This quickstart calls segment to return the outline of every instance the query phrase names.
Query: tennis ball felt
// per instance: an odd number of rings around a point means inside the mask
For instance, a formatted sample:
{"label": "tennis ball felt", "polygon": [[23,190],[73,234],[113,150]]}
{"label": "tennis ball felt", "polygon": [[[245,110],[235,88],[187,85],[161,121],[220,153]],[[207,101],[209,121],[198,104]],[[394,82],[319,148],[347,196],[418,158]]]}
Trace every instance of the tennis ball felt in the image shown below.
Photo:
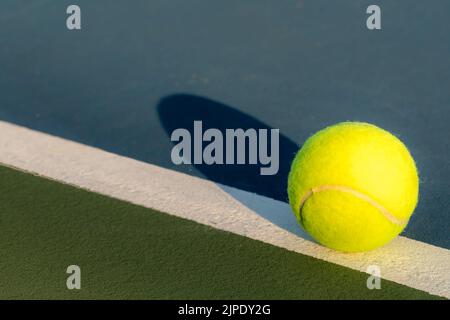
{"label": "tennis ball felt", "polygon": [[292,164],[288,179],[288,194],[290,204],[300,224],[315,240],[327,247],[344,252],[354,252],[367,251],[381,246],[389,242],[404,229],[418,201],[419,183],[418,175],[414,160],[405,146],[400,140],[388,132],[372,124],[357,122],[344,122],[323,129],[309,138],[297,154]]}

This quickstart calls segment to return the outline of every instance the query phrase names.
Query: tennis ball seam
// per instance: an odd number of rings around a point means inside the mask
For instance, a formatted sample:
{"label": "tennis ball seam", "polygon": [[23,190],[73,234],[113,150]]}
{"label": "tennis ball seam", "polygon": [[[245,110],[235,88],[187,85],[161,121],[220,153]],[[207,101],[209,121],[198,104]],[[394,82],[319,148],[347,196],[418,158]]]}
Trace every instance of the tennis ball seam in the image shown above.
{"label": "tennis ball seam", "polygon": [[305,192],[300,201],[299,210],[299,215],[300,221],[303,221],[302,210],[307,200],[316,193],[324,191],[330,191],[330,190],[343,192],[348,193],[360,199],[365,201],[374,207],[387,219],[392,223],[399,226],[403,227],[407,225],[408,221],[404,219],[398,218],[392,214],[383,206],[369,196],[352,188],[346,186],[340,185],[321,185],[323,186],[314,187]]}

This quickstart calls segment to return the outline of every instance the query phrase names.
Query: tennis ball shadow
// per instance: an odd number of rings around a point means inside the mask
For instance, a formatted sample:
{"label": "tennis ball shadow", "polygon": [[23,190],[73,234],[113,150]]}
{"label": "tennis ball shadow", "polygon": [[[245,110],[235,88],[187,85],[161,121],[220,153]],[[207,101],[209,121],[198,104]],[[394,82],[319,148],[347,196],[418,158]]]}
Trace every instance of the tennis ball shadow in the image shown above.
{"label": "tennis ball shadow", "polygon": [[[279,171],[273,175],[261,175],[260,169],[264,165],[240,164],[192,164],[206,179],[222,184],[222,189],[260,215],[279,226],[304,238],[309,238],[298,225],[287,202],[287,179],[291,163],[300,146],[279,132]],[[269,130],[273,128],[253,117],[225,104],[203,97],[187,94],[177,94],[163,97],[156,108],[164,129],[170,138],[173,131],[180,128],[186,129],[194,137],[194,121],[202,121],[203,132],[210,128],[218,129],[224,134],[226,129],[265,129]],[[279,201],[258,201],[258,197],[249,193],[254,193]],[[192,166],[187,163],[180,166]]]}

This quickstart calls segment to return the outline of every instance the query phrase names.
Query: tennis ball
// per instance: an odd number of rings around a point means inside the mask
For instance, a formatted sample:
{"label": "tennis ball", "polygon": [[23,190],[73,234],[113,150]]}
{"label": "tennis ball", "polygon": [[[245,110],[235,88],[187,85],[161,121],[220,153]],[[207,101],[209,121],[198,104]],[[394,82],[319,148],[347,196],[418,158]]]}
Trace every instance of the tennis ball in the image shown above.
{"label": "tennis ball", "polygon": [[345,252],[356,252],[367,251],[381,246],[389,242],[403,230],[416,206],[418,199],[419,180],[415,163],[407,148],[400,140],[388,132],[372,124],[357,122],[344,122],[323,129],[309,138],[297,154],[292,164],[288,179],[288,194],[290,204],[300,224],[314,239],[326,247]]}

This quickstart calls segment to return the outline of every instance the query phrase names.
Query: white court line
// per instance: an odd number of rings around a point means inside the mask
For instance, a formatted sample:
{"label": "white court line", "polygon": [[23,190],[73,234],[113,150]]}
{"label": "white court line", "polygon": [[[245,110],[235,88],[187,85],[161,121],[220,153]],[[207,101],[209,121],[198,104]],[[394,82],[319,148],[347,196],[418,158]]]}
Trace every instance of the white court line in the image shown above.
{"label": "white court line", "polygon": [[[450,250],[438,247],[403,237],[399,237],[388,245],[372,252],[351,254],[340,253],[323,247],[295,233],[299,228],[296,224],[288,204],[244,191],[224,186],[202,179],[162,168],[70,141],[0,121],[0,163],[11,166],[119,199],[188,219],[223,230],[238,234],[293,251],[341,265],[356,270],[365,272],[369,265],[379,265],[383,278],[440,296],[450,298]],[[286,226],[280,227],[283,223],[274,224],[270,221],[284,221]]]}

